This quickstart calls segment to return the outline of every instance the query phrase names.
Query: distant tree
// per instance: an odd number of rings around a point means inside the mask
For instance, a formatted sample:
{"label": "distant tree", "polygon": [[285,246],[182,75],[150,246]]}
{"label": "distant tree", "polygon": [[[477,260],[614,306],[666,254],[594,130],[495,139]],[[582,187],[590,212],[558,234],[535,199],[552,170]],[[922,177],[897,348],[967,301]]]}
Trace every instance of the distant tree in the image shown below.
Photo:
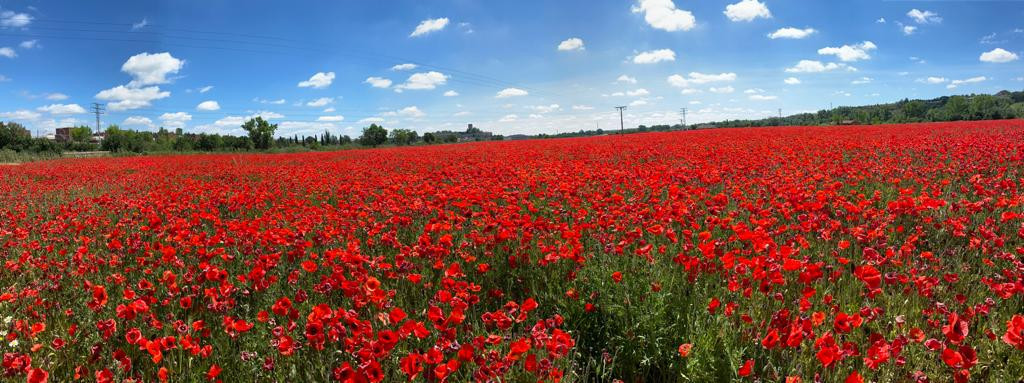
{"label": "distant tree", "polygon": [[482,132],[482,130],[473,126],[469,125],[471,126],[468,126],[466,131],[464,132],[467,134],[477,134]]}
{"label": "distant tree", "polygon": [[20,124],[13,122],[4,123],[0,121],[0,149],[9,149],[19,151],[27,147],[31,140],[30,132]]}
{"label": "distant tree", "polygon": [[388,141],[388,131],[381,126],[372,123],[370,126],[363,129],[362,135],[359,139],[360,145],[375,147]]}
{"label": "distant tree", "polygon": [[256,149],[270,149],[273,145],[273,135],[277,128],[277,124],[272,124],[258,116],[245,122],[241,127],[248,132],[249,138]]}
{"label": "distant tree", "polygon": [[339,137],[339,144],[342,145],[347,145],[352,143],[352,139],[347,135],[342,135],[344,136]]}
{"label": "distant tree", "polygon": [[70,133],[72,141],[81,143],[82,142],[88,142],[92,137],[92,129],[87,126],[79,126],[70,129]]}
{"label": "distant tree", "polygon": [[418,135],[415,131],[407,129],[395,129],[390,132],[390,138],[393,143],[397,145],[410,145],[414,143],[418,140]]}
{"label": "distant tree", "polygon": [[433,143],[437,140],[434,134],[430,132],[424,133],[423,140],[423,141],[428,144]]}
{"label": "distant tree", "polygon": [[963,96],[952,96],[947,101],[943,108],[945,111],[945,116],[950,120],[963,120],[968,118],[969,108],[969,101]]}

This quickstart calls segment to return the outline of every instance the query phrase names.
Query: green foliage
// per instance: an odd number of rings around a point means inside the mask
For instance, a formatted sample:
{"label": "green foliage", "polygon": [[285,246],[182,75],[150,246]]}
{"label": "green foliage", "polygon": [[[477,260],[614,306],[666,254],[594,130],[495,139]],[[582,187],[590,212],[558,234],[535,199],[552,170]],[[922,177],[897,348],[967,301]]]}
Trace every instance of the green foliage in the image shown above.
{"label": "green foliage", "polygon": [[362,135],[359,139],[359,143],[364,146],[368,146],[375,147],[384,143],[387,142],[388,136],[388,131],[384,128],[375,124],[371,124],[370,126],[363,129]]}
{"label": "green foliage", "polygon": [[390,132],[390,138],[391,142],[397,145],[401,146],[414,144],[418,139],[418,135],[415,131],[407,129],[395,129]]}
{"label": "green foliage", "polygon": [[249,138],[256,149],[270,149],[273,145],[273,135],[277,128],[277,124],[272,124],[258,116],[245,122],[241,127],[248,132]]}

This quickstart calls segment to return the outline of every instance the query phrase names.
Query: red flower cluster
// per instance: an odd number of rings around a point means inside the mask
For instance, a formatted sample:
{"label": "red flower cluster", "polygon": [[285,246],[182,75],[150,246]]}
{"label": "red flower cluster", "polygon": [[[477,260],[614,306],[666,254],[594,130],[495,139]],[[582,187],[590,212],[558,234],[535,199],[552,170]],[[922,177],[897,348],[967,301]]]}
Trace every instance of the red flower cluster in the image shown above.
{"label": "red flower cluster", "polygon": [[1024,369],[1024,121],[877,126],[729,129],[519,142],[500,142],[324,153],[169,156],[60,160],[0,168],[0,376],[6,381],[422,381],[715,381],[728,378],[767,381],[1016,381]]}

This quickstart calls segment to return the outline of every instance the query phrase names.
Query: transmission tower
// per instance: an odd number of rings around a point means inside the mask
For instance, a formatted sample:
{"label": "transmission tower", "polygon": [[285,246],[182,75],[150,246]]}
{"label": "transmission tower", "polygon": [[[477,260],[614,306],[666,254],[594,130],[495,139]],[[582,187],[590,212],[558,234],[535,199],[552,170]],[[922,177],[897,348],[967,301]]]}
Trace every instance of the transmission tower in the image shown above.
{"label": "transmission tower", "polygon": [[96,119],[96,131],[97,133],[101,131],[101,115],[105,113],[105,108],[104,104],[96,103],[92,103],[92,110],[95,115]]}

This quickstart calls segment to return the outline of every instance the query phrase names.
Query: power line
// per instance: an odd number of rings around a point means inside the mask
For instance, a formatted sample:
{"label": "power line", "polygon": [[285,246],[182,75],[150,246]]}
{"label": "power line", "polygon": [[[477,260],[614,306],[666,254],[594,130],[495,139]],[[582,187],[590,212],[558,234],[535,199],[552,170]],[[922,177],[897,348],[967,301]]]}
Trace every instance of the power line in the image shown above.
{"label": "power line", "polygon": [[97,103],[93,102],[92,105],[92,109],[95,115],[96,121],[96,132],[98,132],[102,129],[100,127],[101,125],[101,114],[104,114],[105,110],[104,108],[104,104]]}
{"label": "power line", "polygon": [[620,118],[620,132],[624,133],[624,128],[623,111],[628,107],[626,106],[616,106],[615,109],[619,110]]}

